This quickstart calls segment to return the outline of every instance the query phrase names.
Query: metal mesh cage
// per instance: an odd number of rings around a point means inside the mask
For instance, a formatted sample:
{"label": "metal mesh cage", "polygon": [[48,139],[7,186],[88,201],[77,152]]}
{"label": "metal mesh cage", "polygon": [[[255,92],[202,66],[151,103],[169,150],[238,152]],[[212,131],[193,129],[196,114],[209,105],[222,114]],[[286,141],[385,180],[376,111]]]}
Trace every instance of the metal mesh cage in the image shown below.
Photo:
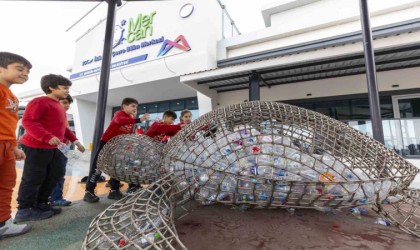
{"label": "metal mesh cage", "polygon": [[404,190],[398,194],[394,196],[389,197],[383,202],[377,204],[379,214],[380,214],[387,219],[394,225],[406,232],[420,237],[420,189],[413,189],[409,188]]}
{"label": "metal mesh cage", "polygon": [[269,207],[329,207],[338,208],[376,202],[385,199],[392,188],[397,186],[401,188],[407,187],[418,173],[418,169],[378,142],[352,128],[345,124],[318,113],[294,106],[273,102],[247,102],[212,111],[201,117],[178,133],[164,150],[164,168],[178,176],[175,183],[177,190],[206,204],[216,203],[245,204]]}
{"label": "metal mesh cage", "polygon": [[[188,211],[191,200],[197,200],[203,204],[221,203],[230,204],[243,204],[247,206],[317,208],[322,207],[343,208],[369,203],[379,204],[383,199],[400,190],[405,190],[416,176],[419,170],[392,151],[373,139],[340,122],[315,112],[289,105],[273,102],[248,102],[221,108],[208,113],[182,129],[162,150],[148,151],[147,156],[161,156],[166,173],[158,171],[160,165],[141,165],[155,174],[160,173],[160,179],[135,195],[118,201],[93,220],[84,241],[84,249],[143,249],[186,248],[178,238],[173,221],[180,215]],[[100,168],[106,173],[124,173],[113,175],[121,180],[138,180],[135,171],[127,172],[122,160],[119,166],[114,159],[146,159],[145,147],[126,147],[127,144],[139,140],[136,145],[142,145],[143,141],[151,140],[144,137],[133,138],[130,134],[117,139],[101,152],[102,159],[98,164],[109,164]],[[401,217],[390,217],[394,212],[383,208],[381,213],[397,221],[411,232],[418,232],[417,220],[409,225],[402,223],[403,218],[412,218],[414,213],[408,212]],[[403,201],[415,211],[418,207],[418,191],[416,202],[412,190],[410,195],[404,196]],[[124,137],[131,138],[125,142]]]}
{"label": "metal mesh cage", "polygon": [[128,196],[114,203],[92,221],[84,240],[82,249],[187,249],[179,239],[174,224],[174,220],[185,214],[189,210],[191,205],[187,201],[183,201],[174,191],[172,183],[175,176],[172,174],[162,178],[156,182],[132,196]]}
{"label": "metal mesh cage", "polygon": [[143,135],[130,134],[117,136],[107,142],[99,154],[98,159],[98,168],[105,173],[114,178],[125,182],[138,184],[151,183],[157,180],[159,167],[161,166],[161,156],[163,148],[162,143],[154,140],[147,136]]}

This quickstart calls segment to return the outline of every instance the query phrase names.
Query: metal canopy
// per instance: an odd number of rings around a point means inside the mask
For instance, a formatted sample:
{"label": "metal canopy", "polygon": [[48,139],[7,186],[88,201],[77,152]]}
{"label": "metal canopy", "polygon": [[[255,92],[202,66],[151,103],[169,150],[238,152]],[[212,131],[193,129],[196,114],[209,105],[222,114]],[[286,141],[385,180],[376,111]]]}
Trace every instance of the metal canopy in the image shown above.
{"label": "metal canopy", "polygon": [[[256,71],[260,74],[262,80],[259,87],[263,87],[300,82],[361,74],[365,74],[365,64],[363,51],[360,53],[308,62],[306,62],[261,70]],[[420,66],[420,43],[410,45],[402,46],[375,51],[375,55],[376,67],[378,72],[383,71],[393,70]],[[231,91],[249,88],[249,77],[253,71],[248,71],[235,74],[227,75],[223,77],[215,77],[200,81],[197,83],[207,85],[210,89],[214,89],[219,92]]]}
{"label": "metal canopy", "polygon": [[[359,53],[304,62],[257,70],[256,72],[261,76],[260,86],[262,87],[306,81],[361,74],[365,74],[365,63],[363,51]],[[362,32],[353,32],[350,33],[318,40],[257,53],[218,61],[218,67],[221,68],[241,64],[249,63],[302,53],[351,44],[358,42],[362,42]],[[407,68],[420,66],[420,42],[415,44],[405,45],[379,50],[375,50],[375,55],[376,67],[378,72],[383,71]],[[231,91],[249,88],[249,78],[253,71],[249,70],[238,73],[226,74],[222,76],[216,76],[201,80],[197,84],[204,84],[218,92],[222,92]],[[392,24],[375,28],[372,33],[373,38],[377,39],[395,36],[406,33],[411,33],[420,31],[420,18]]]}

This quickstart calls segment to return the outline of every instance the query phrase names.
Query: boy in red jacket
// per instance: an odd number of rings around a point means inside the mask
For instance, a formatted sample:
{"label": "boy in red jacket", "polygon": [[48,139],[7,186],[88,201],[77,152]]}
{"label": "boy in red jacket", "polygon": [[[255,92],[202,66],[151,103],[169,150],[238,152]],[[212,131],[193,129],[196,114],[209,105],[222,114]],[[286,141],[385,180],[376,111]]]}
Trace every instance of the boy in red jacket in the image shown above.
{"label": "boy in red jacket", "polygon": [[0,238],[20,235],[25,233],[32,229],[30,225],[23,224],[19,225],[13,223],[11,216],[11,204],[13,189],[16,183],[16,160],[24,160],[26,156],[24,152],[18,148],[15,131],[18,123],[18,119],[19,103],[18,99],[9,88],[14,84],[24,84],[28,79],[29,70],[33,67],[30,62],[22,56],[7,52],[0,52],[0,180]]}
{"label": "boy in red jacket", "polygon": [[[192,115],[191,111],[187,110],[182,110],[180,116],[180,123],[176,124],[179,125],[183,125],[188,124],[192,122]],[[167,143],[168,141],[172,136],[166,135],[165,135],[162,140],[163,143]]]}
{"label": "boy in red jacket", "polygon": [[[114,137],[119,135],[126,134],[131,134],[134,124],[142,122],[148,119],[149,114],[145,114],[138,118],[134,118],[137,113],[138,100],[131,98],[124,98],[121,105],[122,110],[115,112],[114,116],[110,124],[102,136],[98,149],[95,155],[86,185],[85,195],[83,200],[87,202],[92,203],[99,201],[99,197],[95,195],[94,191],[96,187],[97,182],[101,174],[101,171],[97,169],[97,162],[98,156],[100,151],[106,143]],[[107,199],[119,200],[125,196],[119,191],[120,185],[120,181],[115,179],[111,178],[109,182],[111,189]]]}
{"label": "boy in red jacket", "polygon": [[31,101],[27,106],[22,119],[22,124],[26,131],[20,141],[23,149],[26,155],[22,177],[17,200],[19,205],[15,220],[17,222],[46,219],[61,212],[61,208],[53,208],[48,202],[49,197],[54,187],[60,178],[64,173],[67,160],[66,156],[57,148],[66,138],[75,143],[79,151],[84,151],[84,147],[80,144],[75,136],[67,126],[67,120],[65,111],[59,102],[60,99],[66,98],[69,93],[69,89],[72,84],[70,80],[62,76],[51,74],[41,77],[41,87],[46,96],[36,98]]}
{"label": "boy in red jacket", "polygon": [[174,111],[168,110],[163,113],[163,117],[161,121],[157,121],[152,124],[148,129],[146,133],[146,135],[156,140],[161,141],[166,136],[173,136],[186,124],[181,124],[173,125],[174,121],[177,117],[177,115]]}

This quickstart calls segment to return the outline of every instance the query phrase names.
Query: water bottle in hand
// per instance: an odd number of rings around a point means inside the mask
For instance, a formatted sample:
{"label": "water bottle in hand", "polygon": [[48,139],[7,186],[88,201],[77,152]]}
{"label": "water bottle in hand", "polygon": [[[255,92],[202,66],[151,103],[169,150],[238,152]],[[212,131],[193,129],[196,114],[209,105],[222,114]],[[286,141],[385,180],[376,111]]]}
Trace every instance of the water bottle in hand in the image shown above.
{"label": "water bottle in hand", "polygon": [[67,155],[69,151],[69,149],[65,143],[60,143],[57,147],[57,149],[61,151],[64,155]]}

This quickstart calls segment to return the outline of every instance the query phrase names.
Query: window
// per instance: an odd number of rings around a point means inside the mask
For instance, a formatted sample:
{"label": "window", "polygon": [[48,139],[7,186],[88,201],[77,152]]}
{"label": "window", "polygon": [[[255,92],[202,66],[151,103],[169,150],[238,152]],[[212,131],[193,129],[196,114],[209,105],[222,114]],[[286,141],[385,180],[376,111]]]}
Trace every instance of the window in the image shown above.
{"label": "window", "polygon": [[138,105],[137,112],[138,110],[138,114],[143,114],[147,113],[147,105]]}
{"label": "window", "polygon": [[168,102],[160,102],[162,103],[158,103],[158,112],[163,112],[170,109],[170,103]]}
{"label": "window", "polygon": [[[367,98],[363,98],[349,99],[351,98],[343,99],[341,100],[323,100],[308,102],[304,100],[291,101],[290,103],[294,105],[318,112],[325,115],[329,116],[335,119],[344,121],[353,120],[370,120],[370,109],[369,102]],[[380,98],[381,114],[382,118],[393,118],[394,116],[392,106],[392,100],[390,96]],[[420,114],[420,101],[419,104],[418,111]]]}
{"label": "window", "polygon": [[183,100],[178,100],[176,101],[171,101],[170,105],[170,109],[174,111],[181,111],[185,109],[185,101]]}
{"label": "window", "polygon": [[[151,120],[155,120],[161,118],[164,111],[169,110],[175,111],[179,116],[181,111],[185,109],[189,109],[194,115],[194,119],[198,119],[198,102],[196,97],[192,98],[188,98],[176,100],[172,100],[152,103],[147,103],[139,104],[137,109],[139,114],[143,114],[148,113],[151,115]],[[114,113],[122,108],[118,106],[113,108],[112,112]]]}
{"label": "window", "polygon": [[197,98],[192,98],[185,100],[185,109],[194,110],[194,109],[198,109],[198,103]]}

